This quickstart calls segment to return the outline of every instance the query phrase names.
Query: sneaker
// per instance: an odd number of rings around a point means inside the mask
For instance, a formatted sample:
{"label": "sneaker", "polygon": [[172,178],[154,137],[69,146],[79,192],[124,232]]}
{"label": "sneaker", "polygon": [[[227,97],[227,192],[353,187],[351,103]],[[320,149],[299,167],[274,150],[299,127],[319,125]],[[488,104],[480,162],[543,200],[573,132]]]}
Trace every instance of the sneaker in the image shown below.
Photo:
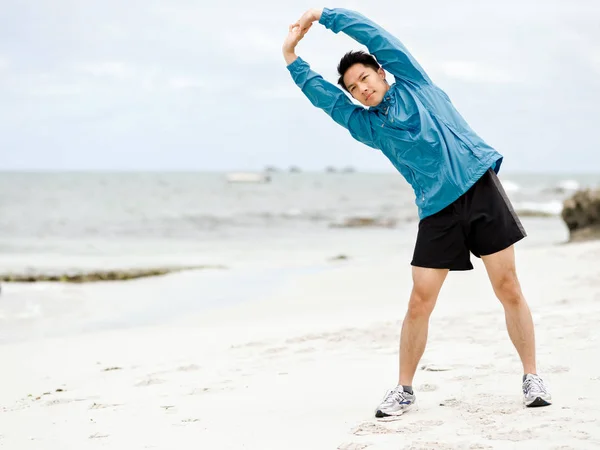
{"label": "sneaker", "polygon": [[393,416],[400,416],[407,410],[414,405],[416,399],[415,395],[404,391],[402,386],[398,386],[388,392],[379,406],[377,407],[375,416],[378,418]]}
{"label": "sneaker", "polygon": [[535,407],[551,405],[551,396],[541,377],[535,374],[526,374],[523,379],[523,383],[522,388],[524,396],[524,405],[528,407]]}

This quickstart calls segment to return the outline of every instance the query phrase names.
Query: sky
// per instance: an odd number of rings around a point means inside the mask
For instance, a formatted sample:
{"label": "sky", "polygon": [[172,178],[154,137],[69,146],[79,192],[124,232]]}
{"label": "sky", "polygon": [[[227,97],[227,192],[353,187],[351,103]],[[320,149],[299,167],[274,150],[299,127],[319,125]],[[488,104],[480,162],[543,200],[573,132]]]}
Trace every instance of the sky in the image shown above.
{"label": "sky", "polygon": [[[280,50],[290,24],[315,3],[293,0],[270,0],[217,2],[182,0],[6,0],[0,10],[0,170],[259,170],[269,165],[285,169],[293,165],[306,170],[351,166],[364,171],[394,171],[386,156],[353,140],[348,132],[311,104],[292,81]],[[596,0],[500,0],[427,0],[397,2],[371,1],[346,1],[322,6],[355,9],[381,25],[401,40],[437,85],[445,91],[473,129],[505,157],[503,168],[513,171],[600,172],[600,26],[600,3]],[[316,23],[297,48],[297,53],[327,79],[335,83],[337,62],[346,51],[365,48],[344,34],[335,34]]]}

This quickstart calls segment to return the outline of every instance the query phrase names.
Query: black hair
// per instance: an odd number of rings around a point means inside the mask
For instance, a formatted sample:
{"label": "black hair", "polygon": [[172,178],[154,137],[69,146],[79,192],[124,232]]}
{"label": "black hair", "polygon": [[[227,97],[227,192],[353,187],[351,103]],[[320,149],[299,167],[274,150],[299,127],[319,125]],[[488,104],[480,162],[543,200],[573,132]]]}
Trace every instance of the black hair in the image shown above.
{"label": "black hair", "polygon": [[340,76],[338,82],[347,92],[348,90],[343,80],[343,78],[348,69],[355,64],[359,63],[371,68],[377,71],[381,68],[375,57],[363,51],[350,51],[343,56],[338,65],[337,69]]}

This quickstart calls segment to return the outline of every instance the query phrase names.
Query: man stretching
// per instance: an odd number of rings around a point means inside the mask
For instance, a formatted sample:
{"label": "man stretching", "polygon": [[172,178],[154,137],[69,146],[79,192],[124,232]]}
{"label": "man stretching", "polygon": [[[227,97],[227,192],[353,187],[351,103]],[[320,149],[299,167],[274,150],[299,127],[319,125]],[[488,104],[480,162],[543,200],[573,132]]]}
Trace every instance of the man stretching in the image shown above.
{"label": "man stretching", "polygon": [[[312,103],[349,131],[353,138],[382,152],[411,185],[415,193],[420,222],[412,262],[413,286],[401,332],[398,385],[388,392],[376,410],[376,417],[398,416],[411,407],[416,398],[412,388],[414,373],[426,347],[429,319],[448,271],[473,269],[470,253],[482,259],[495,293],[504,308],[507,330],[523,364],[522,388],[525,406],[546,406],[551,404],[551,396],[536,370],[534,327],[531,314],[520,287],[515,267],[514,244],[527,236],[497,177],[503,156],[483,141],[469,126],[454,107],[446,94],[436,86],[400,41],[364,16],[348,9],[310,9],[295,23],[291,25],[283,46],[284,57],[293,80]],[[343,32],[368,48],[370,54],[359,51],[346,53],[339,63],[339,85],[364,107],[354,104],[345,93],[313,71],[307,63],[295,54],[295,48],[316,20],[334,33]],[[390,86],[386,80],[386,69],[397,81]]]}

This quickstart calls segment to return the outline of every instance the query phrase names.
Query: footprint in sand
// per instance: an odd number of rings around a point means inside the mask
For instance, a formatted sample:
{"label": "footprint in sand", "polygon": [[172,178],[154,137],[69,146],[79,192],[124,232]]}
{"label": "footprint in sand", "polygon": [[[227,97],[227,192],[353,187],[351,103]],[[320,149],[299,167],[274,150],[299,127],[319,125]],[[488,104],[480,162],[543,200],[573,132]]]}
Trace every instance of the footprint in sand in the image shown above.
{"label": "footprint in sand", "polygon": [[460,405],[460,401],[454,398],[449,398],[440,403],[439,405],[445,407],[456,407]]}
{"label": "footprint in sand", "polygon": [[176,370],[180,372],[184,372],[197,371],[201,369],[201,367],[194,364],[189,364],[191,365],[182,366],[177,368]]}
{"label": "footprint in sand", "polygon": [[476,370],[485,370],[494,369],[495,366],[492,364],[482,364],[475,367]]}
{"label": "footprint in sand", "polygon": [[187,419],[182,419],[181,422],[184,423],[193,423],[198,422],[201,420],[197,418],[189,418]]}
{"label": "footprint in sand", "polygon": [[401,433],[404,431],[399,429],[394,429],[386,427],[377,423],[368,422],[364,422],[353,429],[351,433],[358,436],[376,434],[392,434]]}
{"label": "footprint in sand", "polygon": [[90,411],[92,409],[97,409],[114,408],[119,407],[124,405],[120,404],[104,404],[94,403],[89,407]]}
{"label": "footprint in sand", "polygon": [[565,373],[570,371],[570,368],[566,366],[563,366],[558,365],[554,366],[551,366],[546,369],[545,372],[550,373]]}
{"label": "footprint in sand", "polygon": [[418,442],[410,444],[402,448],[404,450],[453,450],[457,448],[482,449],[490,449],[493,448],[488,446],[484,447],[478,446],[474,447],[467,444],[457,445],[453,444],[453,445],[441,443],[441,442],[434,441],[432,442]]}
{"label": "footprint in sand", "polygon": [[235,345],[230,346],[230,349],[234,350],[250,348],[264,347],[268,345],[268,343],[266,342],[254,341],[256,342],[251,342],[243,344]]}
{"label": "footprint in sand", "polygon": [[435,372],[449,371],[453,369],[453,367],[449,366],[433,364],[426,364],[421,366],[421,370]]}
{"label": "footprint in sand", "polygon": [[45,406],[53,406],[57,405],[66,404],[73,402],[84,401],[89,399],[75,399],[63,398],[61,399],[56,399],[50,400],[45,403]]}
{"label": "footprint in sand", "polygon": [[413,422],[414,425],[419,427],[426,428],[440,426],[444,424],[444,421],[438,420],[420,420],[422,421]]}
{"label": "footprint in sand", "polygon": [[541,436],[534,430],[531,429],[517,430],[514,429],[510,430],[505,429],[501,431],[496,431],[491,434],[487,435],[486,438],[492,440],[503,440],[516,442],[517,441],[521,441],[537,439]]}
{"label": "footprint in sand", "polygon": [[165,382],[164,380],[155,378],[148,378],[148,379],[140,381],[134,385],[137,387],[142,387],[154,385],[159,384],[161,384]]}
{"label": "footprint in sand", "polygon": [[583,440],[587,440],[590,438],[590,434],[584,431],[580,430],[574,430],[572,433],[573,437],[576,439]]}
{"label": "footprint in sand", "polygon": [[272,347],[267,349],[262,353],[270,355],[275,355],[283,353],[287,351],[289,349],[286,347]]}
{"label": "footprint in sand", "polygon": [[421,384],[417,389],[417,391],[422,392],[432,392],[437,390],[438,388],[438,386],[434,384]]}
{"label": "footprint in sand", "polygon": [[451,379],[451,381],[466,381],[471,380],[471,377],[467,375],[459,375],[461,376],[457,376]]}
{"label": "footprint in sand", "polygon": [[295,351],[296,354],[311,353],[317,352],[316,351],[316,349],[312,347],[303,347],[305,348],[301,348]]}
{"label": "footprint in sand", "polygon": [[362,450],[367,448],[371,445],[370,444],[362,443],[344,443],[337,447],[337,450]]}
{"label": "footprint in sand", "polygon": [[95,433],[91,435],[90,434],[89,439],[100,439],[109,437],[109,435],[107,434],[97,433]]}
{"label": "footprint in sand", "polygon": [[403,424],[404,432],[412,434],[420,434],[428,432],[431,428],[441,426],[446,422],[439,420],[420,420],[418,421],[408,421]]}
{"label": "footprint in sand", "polygon": [[194,395],[196,395],[203,394],[211,391],[216,389],[212,389],[208,387],[204,387],[202,388],[195,388],[190,392],[187,394],[191,396]]}
{"label": "footprint in sand", "polygon": [[223,381],[213,386],[209,387],[205,387],[193,388],[187,395],[193,396],[194,395],[199,395],[208,393],[212,392],[225,391],[231,391],[235,389],[235,385],[232,382],[232,380],[223,380]]}

